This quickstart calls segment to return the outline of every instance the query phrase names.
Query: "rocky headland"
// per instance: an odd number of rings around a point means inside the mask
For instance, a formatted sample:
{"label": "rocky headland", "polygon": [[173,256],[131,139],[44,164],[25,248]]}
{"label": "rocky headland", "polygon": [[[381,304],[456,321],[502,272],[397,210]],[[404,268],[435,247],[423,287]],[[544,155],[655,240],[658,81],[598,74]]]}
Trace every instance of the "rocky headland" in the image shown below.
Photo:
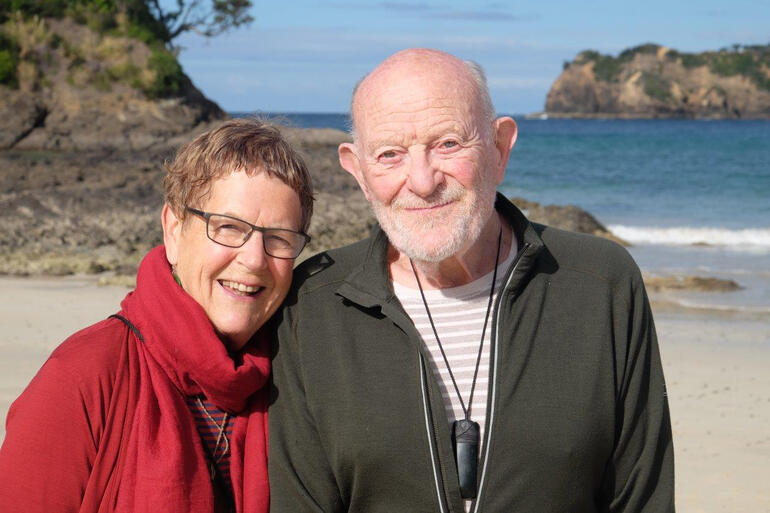
{"label": "rocky headland", "polygon": [[16,11],[2,25],[0,36],[0,149],[76,151],[109,151],[144,150],[175,143],[174,137],[186,134],[202,123],[223,119],[226,115],[215,103],[205,98],[184,73],[175,56],[162,43],[146,37],[147,42],[132,36],[132,26],[118,15],[113,21],[118,25],[108,30],[96,30],[69,17],[55,18],[25,17]]}
{"label": "rocky headland", "polygon": [[551,87],[546,99],[546,112],[549,117],[617,118],[697,118],[770,119],[770,45],[741,46],[737,45],[730,49],[697,53],[684,53],[655,44],[644,44],[621,52],[618,56],[604,55],[592,50],[582,51],[572,62],[565,62],[563,71]]}

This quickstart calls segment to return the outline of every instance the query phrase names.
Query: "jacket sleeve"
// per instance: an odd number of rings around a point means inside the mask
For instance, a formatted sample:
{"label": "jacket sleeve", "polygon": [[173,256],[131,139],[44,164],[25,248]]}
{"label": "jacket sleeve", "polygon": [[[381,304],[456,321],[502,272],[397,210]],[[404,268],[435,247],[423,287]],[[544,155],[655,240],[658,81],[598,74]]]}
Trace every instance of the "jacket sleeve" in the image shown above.
{"label": "jacket sleeve", "polygon": [[313,417],[307,403],[300,345],[291,318],[291,312],[286,308],[279,326],[272,368],[273,378],[272,403],[269,410],[269,454],[268,463],[271,494],[271,513],[329,513],[345,511],[336,482]]}
{"label": "jacket sleeve", "polygon": [[6,420],[6,436],[0,452],[0,509],[5,513],[20,513],[77,512],[80,507],[98,446],[93,437],[97,429],[88,413],[91,400],[83,391],[68,366],[54,353],[11,407]]}
{"label": "jacket sleeve", "polygon": [[616,347],[617,388],[616,433],[615,449],[606,474],[607,507],[610,512],[637,513],[674,513],[674,456],[668,402],[656,334],[650,306],[639,271],[634,264],[635,273],[618,298],[627,315],[618,315]]}

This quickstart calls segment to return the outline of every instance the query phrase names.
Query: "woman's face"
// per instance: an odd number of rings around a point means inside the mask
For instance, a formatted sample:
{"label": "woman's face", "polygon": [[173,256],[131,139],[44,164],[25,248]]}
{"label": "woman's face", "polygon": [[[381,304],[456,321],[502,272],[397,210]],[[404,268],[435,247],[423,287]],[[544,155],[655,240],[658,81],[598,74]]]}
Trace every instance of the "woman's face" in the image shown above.
{"label": "woman's face", "polygon": [[[189,214],[183,224],[166,205],[163,211],[164,239],[168,261],[173,265],[184,290],[202,306],[216,330],[230,351],[238,351],[275,312],[285,297],[291,284],[293,261],[271,257],[264,252],[262,233],[255,231],[241,248],[231,248],[215,243],[207,237],[205,219]],[[301,210],[299,198],[293,189],[278,179],[262,172],[252,177],[243,172],[234,172],[211,183],[210,194],[203,205],[187,205],[208,212],[233,216],[258,226],[301,230]]]}

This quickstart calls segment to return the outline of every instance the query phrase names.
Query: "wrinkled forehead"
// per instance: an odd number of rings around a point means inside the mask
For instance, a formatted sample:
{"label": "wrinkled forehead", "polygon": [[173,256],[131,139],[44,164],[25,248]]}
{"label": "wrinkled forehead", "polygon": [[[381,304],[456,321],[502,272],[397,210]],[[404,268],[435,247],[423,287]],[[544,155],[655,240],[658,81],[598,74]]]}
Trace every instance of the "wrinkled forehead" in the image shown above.
{"label": "wrinkled forehead", "polygon": [[419,132],[436,129],[440,126],[458,130],[472,130],[483,123],[484,117],[482,103],[476,83],[468,75],[467,68],[441,67],[437,69],[416,65],[409,66],[403,65],[376,69],[359,87],[353,102],[353,113],[356,136],[370,139],[375,133],[389,128],[410,129]]}

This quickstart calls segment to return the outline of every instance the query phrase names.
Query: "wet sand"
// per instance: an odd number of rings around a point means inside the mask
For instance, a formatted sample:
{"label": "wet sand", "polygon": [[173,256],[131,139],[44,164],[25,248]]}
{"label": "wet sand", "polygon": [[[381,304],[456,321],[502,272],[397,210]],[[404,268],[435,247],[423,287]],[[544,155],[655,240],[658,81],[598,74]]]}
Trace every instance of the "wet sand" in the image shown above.
{"label": "wet sand", "polygon": [[[770,512],[770,489],[767,485],[767,476],[770,471],[770,317],[737,315],[674,308],[662,303],[654,307],[670,403],[675,445],[677,488],[677,509],[678,513]],[[116,286],[97,286],[92,277],[46,278],[0,278],[0,407],[0,439],[4,438],[7,409],[56,346],[70,334],[115,312],[128,289]]]}

